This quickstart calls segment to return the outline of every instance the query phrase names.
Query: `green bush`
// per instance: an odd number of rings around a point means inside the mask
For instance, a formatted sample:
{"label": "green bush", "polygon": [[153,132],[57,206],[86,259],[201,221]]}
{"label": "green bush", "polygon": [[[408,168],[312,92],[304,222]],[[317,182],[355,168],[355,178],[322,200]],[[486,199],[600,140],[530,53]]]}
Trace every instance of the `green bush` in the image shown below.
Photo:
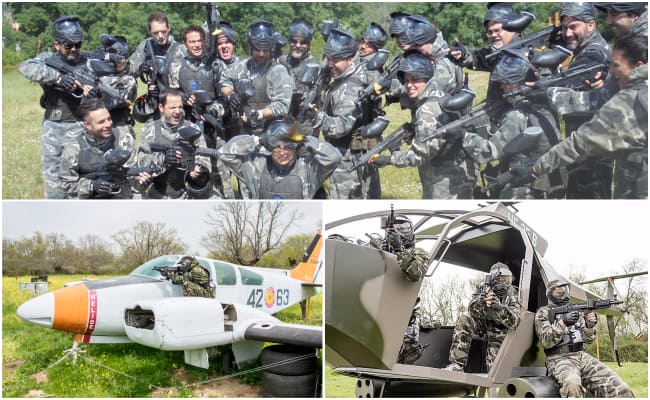
{"label": "green bush", "polygon": [[[618,351],[621,362],[647,362],[648,358],[648,347],[647,336],[642,340],[638,340],[632,335],[620,336],[616,338]],[[605,334],[598,335],[598,341],[601,361],[615,361],[611,349],[609,337]],[[596,344],[595,342],[586,346],[586,351],[595,356],[596,356]]]}

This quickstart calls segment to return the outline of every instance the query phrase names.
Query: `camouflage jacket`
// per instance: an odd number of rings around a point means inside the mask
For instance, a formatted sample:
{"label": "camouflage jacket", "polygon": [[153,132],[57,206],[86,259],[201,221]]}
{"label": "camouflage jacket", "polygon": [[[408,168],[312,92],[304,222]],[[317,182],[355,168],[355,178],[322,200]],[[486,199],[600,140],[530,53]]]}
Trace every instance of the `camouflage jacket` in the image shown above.
{"label": "camouflage jacket", "polygon": [[418,247],[414,247],[410,250],[404,249],[396,253],[398,264],[405,278],[411,282],[419,282],[424,276],[428,268],[428,262],[429,254],[424,250]]}
{"label": "camouflage jacket", "polygon": [[648,35],[648,24],[647,9],[639,18],[633,26],[631,32],[635,35],[642,35],[647,37]]}
{"label": "camouflage jacket", "polygon": [[[150,153],[150,157],[142,157],[142,159],[146,159],[156,165],[160,166],[164,165],[164,153],[160,152],[151,152],[149,146],[154,143],[159,144],[172,144],[176,139],[181,138],[177,131],[180,127],[189,125],[197,129],[199,129],[196,125],[186,120],[182,120],[181,124],[177,126],[170,126],[167,122],[164,116],[160,115],[160,119],[153,119],[146,122],[143,129],[141,138],[142,150],[146,153]],[[209,157],[196,155],[194,159],[195,163],[210,171],[212,163]],[[204,136],[200,135],[195,144],[198,147],[207,147]],[[155,127],[158,123],[160,128]]]}
{"label": "camouflage jacket", "polygon": [[581,316],[576,324],[572,327],[562,327],[562,324],[558,321],[549,321],[548,314],[550,306],[546,305],[539,308],[535,316],[535,331],[545,349],[553,348],[562,342],[564,336],[568,334],[569,330],[577,330],[581,332],[584,342],[591,343],[595,339],[596,333],[596,328],[586,328],[583,316]]}
{"label": "camouflage jacket", "polygon": [[112,111],[119,108],[128,110],[129,106],[134,102],[137,96],[137,82],[135,78],[126,71],[122,73],[108,76],[99,77],[99,80],[104,84],[117,90],[120,94],[120,99],[110,99],[104,98],[104,102],[109,111]]}
{"label": "camouflage jacket", "polygon": [[290,176],[298,177],[301,182],[302,196],[297,198],[311,199],[323,183],[332,173],[341,160],[341,155],[335,147],[312,136],[306,136],[306,141],[302,149],[298,149],[295,162],[289,171],[281,172],[276,169],[268,166],[272,164],[270,151],[256,145],[255,136],[241,135],[233,138],[219,149],[220,159],[239,179],[246,186],[249,199],[260,199],[261,180],[268,176],[279,186],[284,179]]}
{"label": "camouflage jacket", "polygon": [[299,59],[294,58],[289,54],[280,56],[279,62],[283,64],[287,68],[291,75],[294,79],[294,93],[303,94],[308,91],[309,88],[297,81],[303,73],[304,69],[307,64],[320,64],[316,58],[309,51]]}
{"label": "camouflage jacket", "polygon": [[439,32],[437,35],[430,52],[426,56],[434,63],[434,74],[433,78],[436,82],[439,89],[446,94],[455,94],[462,88],[463,82],[463,74],[462,67],[451,60],[447,55],[445,51],[448,47],[447,43],[444,39],[442,32]]}
{"label": "camouflage jacket", "polygon": [[473,294],[468,306],[469,315],[475,318],[483,318],[486,322],[488,326],[493,326],[497,328],[515,329],[519,323],[521,312],[521,306],[519,299],[517,288],[511,285],[505,297],[500,299],[498,303],[492,303],[491,307],[487,307],[484,300],[480,297],[480,288]]}
{"label": "camouflage jacket", "polygon": [[262,77],[266,77],[266,95],[270,101],[268,108],[272,110],[274,118],[280,117],[288,115],[290,105],[294,87],[294,80],[285,66],[273,60],[262,65],[258,65],[251,59],[247,60],[242,60],[239,65],[234,65],[223,72],[220,87],[237,88],[238,82],[243,79],[248,79],[252,81],[257,78]]}
{"label": "camouflage jacket", "polygon": [[[615,173],[615,197],[647,198],[648,121],[647,114],[648,66],[644,64],[634,69],[630,75],[627,88],[620,91],[597,112],[590,121],[582,125],[566,139],[553,147],[535,163],[535,168],[539,174],[544,175],[560,167],[569,165],[583,160],[590,156],[602,156],[616,160]],[[645,191],[642,189],[645,181]]]}
{"label": "camouflage jacket", "polygon": [[193,260],[191,269],[187,273],[181,274],[175,274],[170,277],[170,281],[175,284],[179,284],[183,285],[183,295],[187,297],[200,297],[215,298],[216,294],[215,285],[210,279],[208,272],[204,268],[200,266],[196,260]]}
{"label": "camouflage jacket", "polygon": [[[146,48],[146,42],[153,39],[148,37],[139,44],[134,52],[129,58],[129,73],[134,76],[138,77],[140,65],[144,62],[148,55],[148,51]],[[184,57],[187,51],[184,44],[175,41],[174,37],[170,33],[168,40],[168,46],[164,50],[164,54],[157,54],[160,55],[165,55],[168,67],[175,60]],[[153,42],[154,51],[158,51],[158,47]]]}
{"label": "camouflage jacket", "polygon": [[82,176],[80,169],[80,160],[82,156],[81,152],[89,152],[88,157],[96,160],[104,166],[103,156],[105,152],[111,149],[127,150],[131,152],[131,156],[124,166],[128,168],[136,166],[137,162],[138,154],[135,150],[135,138],[123,130],[115,130],[122,135],[118,137],[113,136],[108,139],[99,139],[86,130],[77,140],[66,143],[63,149],[61,157],[61,162],[59,170],[59,178],[61,186],[70,198],[74,198],[87,199],[92,197],[93,193],[91,186],[93,180]]}

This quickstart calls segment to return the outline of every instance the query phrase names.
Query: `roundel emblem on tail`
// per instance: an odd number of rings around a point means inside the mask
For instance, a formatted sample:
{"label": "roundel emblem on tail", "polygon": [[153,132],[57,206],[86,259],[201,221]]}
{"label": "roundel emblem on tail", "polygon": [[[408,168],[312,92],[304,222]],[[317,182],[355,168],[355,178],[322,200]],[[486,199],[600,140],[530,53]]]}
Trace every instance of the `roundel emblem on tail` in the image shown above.
{"label": "roundel emblem on tail", "polygon": [[275,290],[271,287],[267,288],[265,296],[265,303],[266,307],[270,308],[274,305],[275,301]]}

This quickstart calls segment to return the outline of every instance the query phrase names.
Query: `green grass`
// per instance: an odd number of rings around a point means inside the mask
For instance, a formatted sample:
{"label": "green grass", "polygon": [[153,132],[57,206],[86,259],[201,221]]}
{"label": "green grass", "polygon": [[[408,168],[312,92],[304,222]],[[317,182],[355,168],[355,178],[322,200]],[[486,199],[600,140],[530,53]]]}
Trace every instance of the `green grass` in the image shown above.
{"label": "green grass", "polygon": [[[2,125],[3,187],[2,191],[3,199],[43,199],[43,185],[40,156],[40,147],[41,127],[44,110],[39,106],[39,99],[42,91],[39,85],[31,83],[12,68],[3,68],[3,118]],[[383,198],[390,199],[421,199],[422,192],[416,168],[397,168],[389,166],[380,170]],[[395,104],[387,108],[387,116],[392,121],[385,133],[388,134],[405,122],[410,121],[410,111],[400,109],[399,105]],[[470,86],[477,94],[476,103],[484,99],[487,88],[487,73],[470,71]],[[137,124],[135,129],[137,136],[141,131],[141,125]],[[140,84],[140,92],[144,86]]]}
{"label": "green grass", "polygon": [[[636,398],[648,398],[648,364],[639,362],[624,363],[623,367],[618,367],[615,362],[605,362],[605,364],[614,370],[632,389]],[[326,365],[325,370],[325,397],[332,398],[355,398],[355,392],[356,378],[348,377],[334,372],[330,366]]]}
{"label": "green grass", "polygon": [[[205,370],[184,364],[182,351],[166,352],[134,344],[88,345],[85,352],[75,365],[68,361],[45,371],[48,366],[63,356],[65,350],[72,346],[73,339],[72,335],[35,326],[24,322],[17,317],[16,312],[18,305],[31,298],[31,294],[18,292],[18,282],[28,281],[28,277],[3,277],[2,285],[3,297],[3,352],[2,397],[25,397],[30,390],[39,390],[52,397],[150,397],[155,390],[156,397],[168,394],[175,397],[192,397],[195,393],[189,388],[172,391],[156,391],[156,387],[177,387],[185,384],[202,381],[223,375],[219,356],[211,360],[210,368]],[[306,323],[313,325],[322,325],[322,294],[310,300],[310,318]],[[285,322],[302,323],[299,305],[294,305],[276,316]],[[65,282],[74,281],[88,276],[76,275],[50,276],[50,291],[62,287]],[[242,383],[260,385],[261,374],[252,376],[245,375],[239,379]],[[47,381],[37,383],[36,378],[46,373]]]}

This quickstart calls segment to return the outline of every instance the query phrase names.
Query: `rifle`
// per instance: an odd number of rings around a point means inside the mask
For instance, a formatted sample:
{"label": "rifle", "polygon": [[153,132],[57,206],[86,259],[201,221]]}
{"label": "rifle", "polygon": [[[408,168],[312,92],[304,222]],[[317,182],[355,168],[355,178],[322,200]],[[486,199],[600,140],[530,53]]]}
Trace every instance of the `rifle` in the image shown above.
{"label": "rifle", "polygon": [[183,126],[178,130],[179,138],[175,139],[171,146],[165,144],[153,143],[150,145],[150,149],[155,152],[166,152],[171,149],[177,150],[181,151],[182,155],[180,165],[180,169],[187,169],[189,165],[194,164],[194,158],[196,155],[209,157],[212,158],[218,158],[218,153],[216,149],[195,146],[197,139],[203,134],[200,130],[190,126]]}
{"label": "rifle", "polygon": [[191,268],[191,263],[183,263],[180,265],[177,264],[173,266],[158,266],[153,268],[154,270],[159,271],[162,276],[166,279],[170,279],[171,276],[175,274],[184,274],[188,272]]}
{"label": "rifle", "polygon": [[430,135],[422,139],[423,142],[432,139],[441,138],[446,131],[461,128],[466,130],[473,126],[478,128],[481,127],[488,127],[490,122],[489,111],[489,106],[480,104],[471,110],[464,116],[438,128]]}
{"label": "rifle", "polygon": [[304,122],[310,109],[310,105],[315,103],[319,95],[323,92],[325,85],[329,82],[330,72],[328,68],[321,68],[317,63],[310,63],[305,66],[302,74],[299,78],[299,82],[303,84],[309,88],[309,92],[305,93],[302,101],[299,106],[298,113],[296,118],[300,123]]}
{"label": "rifle", "polygon": [[394,57],[391,61],[388,66],[386,66],[383,73],[378,77],[363,90],[355,100],[355,104],[359,105],[368,98],[374,95],[376,95],[375,91],[375,87],[378,83],[382,87],[383,87],[389,84],[395,77],[398,71],[400,65],[404,57],[400,54]]}
{"label": "rifle", "polygon": [[208,28],[208,38],[207,40],[208,50],[207,54],[212,58],[215,56],[216,50],[216,36],[219,32],[220,17],[221,17],[219,9],[217,5],[212,3],[206,2],[201,2],[200,5],[206,7],[206,24]]}
{"label": "rifle", "polygon": [[[250,115],[251,111],[251,108],[245,105],[251,97],[252,98],[255,94],[255,89],[250,79],[240,79],[237,83],[234,89],[240,96],[241,100],[240,109],[231,109],[231,113],[234,118],[239,121],[243,127],[243,122],[240,117],[243,112],[246,115],[249,122],[251,121]],[[253,129],[255,128],[250,124]]]}
{"label": "rifle", "polygon": [[610,308],[614,305],[622,304],[624,302],[616,299],[611,300],[606,298],[605,300],[589,300],[585,303],[573,304],[569,304],[553,308],[549,308],[549,312],[548,316],[550,321],[554,321],[557,315],[563,314],[575,311],[586,313],[592,312],[593,310],[602,309],[606,309]]}
{"label": "rifle", "polygon": [[540,47],[547,43],[549,43],[553,35],[557,35],[559,31],[557,26],[553,25],[549,25],[549,26],[541,30],[516,39],[504,46],[487,55],[485,59],[489,61],[493,58],[498,56],[504,51],[522,49],[522,48],[526,49],[530,46],[536,47]]}
{"label": "rifle", "polygon": [[[364,154],[358,161],[357,163],[350,167],[347,171],[348,173],[353,171],[366,164],[376,155],[387,149],[394,151],[398,149],[402,142],[408,141],[413,134],[413,128],[411,123],[404,123],[394,131],[386,138]],[[388,120],[382,117],[379,117],[369,125],[367,129],[369,130],[373,128],[373,124],[385,124],[384,129],[388,124]],[[371,135],[366,133],[365,137],[374,137]]]}
{"label": "rifle", "polygon": [[479,299],[480,303],[484,303],[486,297],[489,292],[493,290],[500,276],[501,276],[501,272],[498,272],[493,276],[489,273],[485,275],[482,283],[479,289]]}
{"label": "rifle", "polygon": [[[99,81],[99,76],[104,76],[114,74],[114,69],[110,65],[100,60],[94,59],[90,60],[89,65],[84,64],[74,67],[55,57],[51,57],[44,60],[47,66],[55,69],[63,74],[72,74],[77,81],[83,86],[88,85],[98,90],[102,97],[106,96],[106,101],[109,102],[109,99],[118,99],[125,104],[126,102],[120,95],[119,91]],[[83,97],[83,93],[77,94],[71,94],[78,98]],[[92,93],[90,97],[94,97]]]}
{"label": "rifle", "polygon": [[582,87],[582,81],[592,77],[596,71],[607,71],[607,66],[602,63],[593,63],[589,64],[579,65],[564,71],[554,74],[535,82],[533,87],[523,86],[508,93],[504,93],[503,97],[520,96],[533,97],[545,93],[545,90],[550,87],[564,87],[572,89],[576,89]]}
{"label": "rifle", "polygon": [[222,132],[225,130],[221,118],[216,117],[208,112],[207,111],[207,107],[213,103],[215,99],[205,90],[196,90],[192,93],[196,100],[195,104],[192,108],[192,115],[196,121],[197,121],[201,124],[205,121],[210,125],[218,132]]}
{"label": "rifle", "polygon": [[131,156],[131,151],[127,150],[123,150],[111,149],[104,154],[106,165],[99,166],[96,171],[91,172],[82,176],[83,178],[92,179],[103,179],[115,185],[115,190],[111,191],[111,195],[116,196],[121,193],[121,185],[127,182],[127,177],[134,177],[143,172],[151,174],[162,172],[162,168],[158,167],[138,167],[128,168],[123,166]]}

